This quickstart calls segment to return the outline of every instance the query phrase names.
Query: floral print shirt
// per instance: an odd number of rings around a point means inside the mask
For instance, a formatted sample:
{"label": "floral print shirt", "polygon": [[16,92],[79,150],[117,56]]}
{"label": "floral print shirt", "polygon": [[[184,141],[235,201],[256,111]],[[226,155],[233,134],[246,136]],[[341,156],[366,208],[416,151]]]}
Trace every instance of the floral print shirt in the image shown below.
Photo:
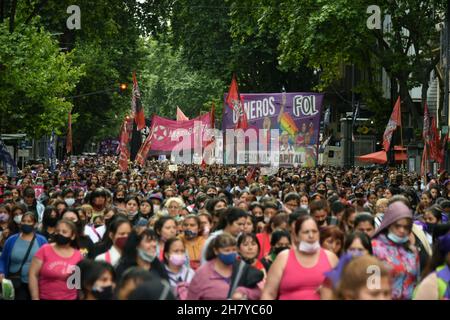
{"label": "floral print shirt", "polygon": [[391,270],[392,278],[392,299],[407,300],[412,299],[413,293],[419,277],[419,256],[414,247],[413,251],[405,249],[403,245],[396,244],[388,238],[385,234],[381,234],[372,240],[373,255],[386,263]]}

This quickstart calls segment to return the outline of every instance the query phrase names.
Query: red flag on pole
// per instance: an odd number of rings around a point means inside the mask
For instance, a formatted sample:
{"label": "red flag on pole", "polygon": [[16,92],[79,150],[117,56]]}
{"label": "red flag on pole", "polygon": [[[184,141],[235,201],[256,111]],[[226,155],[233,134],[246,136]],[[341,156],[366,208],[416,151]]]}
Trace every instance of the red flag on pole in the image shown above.
{"label": "red flag on pole", "polygon": [[177,121],[188,121],[189,119],[177,105]]}
{"label": "red flag on pole", "polygon": [[423,176],[427,174],[428,168],[428,154],[429,150],[428,147],[431,141],[430,138],[431,131],[430,128],[430,116],[427,104],[425,101],[424,109],[423,130],[424,149],[423,152],[421,166],[421,175]]}
{"label": "red flag on pole", "polygon": [[440,146],[441,142],[440,135],[437,128],[436,124],[436,120],[435,117],[431,117],[431,128],[430,133],[431,135],[429,145],[430,143],[430,159],[438,162],[440,157]]}
{"label": "red flag on pole", "polygon": [[130,140],[132,129],[132,122],[133,120],[127,116],[124,121],[122,125],[122,128],[120,138],[120,146],[119,165],[119,169],[123,172],[127,171],[128,167],[128,162],[130,155],[130,153],[128,149],[128,144]]}
{"label": "red flag on pole", "polygon": [[132,102],[132,115],[137,125],[137,130],[139,131],[145,128],[145,117],[143,108],[141,102],[141,97],[136,77],[136,73],[134,71],[133,74],[133,81]]}
{"label": "red flag on pole", "polygon": [[383,135],[383,147],[386,152],[389,151],[390,146],[393,133],[396,130],[397,126],[401,126],[401,108],[400,97],[398,97],[389,121]]}
{"label": "red flag on pole", "polygon": [[244,108],[244,103],[242,98],[239,93],[237,81],[235,75],[233,74],[232,82],[231,82],[226,102],[232,110],[233,109],[238,115],[238,121],[236,125],[236,129],[247,129],[248,127],[247,117]]}
{"label": "red flag on pole", "polygon": [[69,111],[68,120],[68,128],[66,142],[66,150],[67,154],[70,154],[72,151],[73,144],[72,143],[72,124],[71,111]]}

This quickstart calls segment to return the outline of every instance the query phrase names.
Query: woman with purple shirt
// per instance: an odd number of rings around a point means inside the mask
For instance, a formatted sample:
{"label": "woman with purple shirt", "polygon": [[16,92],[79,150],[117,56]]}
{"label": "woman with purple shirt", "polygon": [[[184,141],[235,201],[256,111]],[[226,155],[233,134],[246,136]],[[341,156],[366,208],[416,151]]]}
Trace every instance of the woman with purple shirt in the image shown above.
{"label": "woman with purple shirt", "polygon": [[[263,278],[263,274],[258,270],[246,265],[238,282],[239,286],[234,291],[230,293],[230,286],[233,286],[235,279],[234,275],[241,264],[236,263],[237,252],[236,241],[234,237],[227,233],[223,233],[215,238],[209,245],[206,255],[207,263],[201,266],[197,271],[189,286],[187,300],[224,300],[229,298],[236,299],[241,299],[258,300],[261,294],[261,290],[257,285]],[[241,285],[245,283],[245,287]]]}

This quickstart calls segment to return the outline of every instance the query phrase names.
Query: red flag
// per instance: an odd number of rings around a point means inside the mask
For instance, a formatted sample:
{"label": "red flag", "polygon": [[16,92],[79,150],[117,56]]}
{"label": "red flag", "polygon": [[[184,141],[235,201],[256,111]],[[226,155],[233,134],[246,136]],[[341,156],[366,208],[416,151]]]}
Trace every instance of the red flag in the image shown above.
{"label": "red flag", "polygon": [[423,137],[425,144],[429,144],[430,142],[430,133],[431,135],[430,128],[430,115],[428,109],[427,104],[425,101],[424,110],[424,118],[423,123],[424,121],[423,128]]}
{"label": "red flag", "polygon": [[143,166],[145,165],[145,161],[149,152],[151,148],[153,135],[155,131],[155,121],[153,116],[152,122],[152,126],[149,134],[144,142],[141,146],[136,156],[135,160],[139,165]]}
{"label": "red flag", "polygon": [[421,167],[421,176],[425,176],[427,172],[428,156],[427,144],[424,144],[424,148],[422,156]]}
{"label": "red flag", "polygon": [[141,97],[136,77],[136,73],[134,71],[133,74],[133,81],[132,102],[132,115],[137,125],[137,130],[139,131],[145,128],[145,117],[144,112],[140,99]]}
{"label": "red flag", "polygon": [[66,150],[67,154],[70,154],[72,151],[72,146],[73,148],[72,141],[72,125],[71,112],[70,110],[68,117],[68,128],[66,142]]}
{"label": "red flag", "polygon": [[386,152],[389,151],[390,146],[393,133],[396,130],[397,126],[401,126],[401,120],[400,97],[398,97],[389,121],[383,135],[383,147]]}
{"label": "red flag", "polygon": [[248,127],[247,117],[244,108],[244,103],[242,98],[239,93],[237,81],[235,75],[233,74],[232,82],[231,82],[226,102],[232,110],[233,109],[238,115],[238,121],[235,128],[242,129],[247,129]]}
{"label": "red flag", "polygon": [[256,174],[256,166],[253,166],[251,169],[250,168],[246,177],[247,182],[250,183],[251,183],[251,182],[254,178]]}
{"label": "red flag", "polygon": [[130,155],[130,153],[128,149],[128,144],[130,140],[130,136],[132,131],[132,119],[127,116],[124,121],[122,125],[121,135],[120,136],[120,145],[119,166],[120,170],[123,172],[127,171],[128,167],[128,162]]}
{"label": "red flag", "polygon": [[178,106],[177,108],[177,121],[188,121],[189,119]]}
{"label": "red flag", "polygon": [[212,103],[211,112],[211,128],[215,128],[215,105],[216,104]]}
{"label": "red flag", "polygon": [[441,142],[440,135],[437,128],[436,123],[435,117],[431,117],[431,128],[430,133],[431,135],[429,140],[430,148],[430,158],[438,162],[440,157],[441,147]]}

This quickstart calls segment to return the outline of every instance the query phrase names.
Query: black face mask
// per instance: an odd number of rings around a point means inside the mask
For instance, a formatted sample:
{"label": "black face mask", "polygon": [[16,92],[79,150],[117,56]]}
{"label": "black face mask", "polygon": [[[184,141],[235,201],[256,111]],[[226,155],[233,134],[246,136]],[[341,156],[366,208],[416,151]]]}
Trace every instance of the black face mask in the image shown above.
{"label": "black face mask", "polygon": [[317,189],[317,193],[324,195],[326,192],[326,190],[319,189],[318,191]]}
{"label": "black face mask", "polygon": [[274,254],[277,255],[281,252],[287,249],[288,249],[290,248],[286,247],[282,246],[284,247],[277,247],[273,249]]}
{"label": "black face mask", "polygon": [[241,257],[242,260],[246,263],[250,265],[252,265],[256,260],[256,258],[254,258],[250,259]]}
{"label": "black face mask", "polygon": [[359,198],[363,198],[364,194],[359,192],[356,192],[355,195],[355,197]]}
{"label": "black face mask", "polygon": [[56,244],[61,245],[66,245],[70,243],[72,238],[66,237],[60,234],[56,234],[54,237]]}
{"label": "black face mask", "polygon": [[317,220],[317,224],[320,226],[322,226],[326,223],[326,219],[318,221]]}
{"label": "black face mask", "polygon": [[264,216],[257,216],[259,217],[255,217],[255,219],[257,223],[262,222],[264,222]]}
{"label": "black face mask", "polygon": [[97,288],[93,288],[92,293],[93,296],[98,300],[113,300],[113,288],[110,284],[110,286],[102,287],[101,288],[102,291],[98,290]]}
{"label": "black face mask", "polygon": [[58,221],[58,218],[56,217],[46,217],[43,222],[44,222],[45,225],[49,227],[55,227]]}

